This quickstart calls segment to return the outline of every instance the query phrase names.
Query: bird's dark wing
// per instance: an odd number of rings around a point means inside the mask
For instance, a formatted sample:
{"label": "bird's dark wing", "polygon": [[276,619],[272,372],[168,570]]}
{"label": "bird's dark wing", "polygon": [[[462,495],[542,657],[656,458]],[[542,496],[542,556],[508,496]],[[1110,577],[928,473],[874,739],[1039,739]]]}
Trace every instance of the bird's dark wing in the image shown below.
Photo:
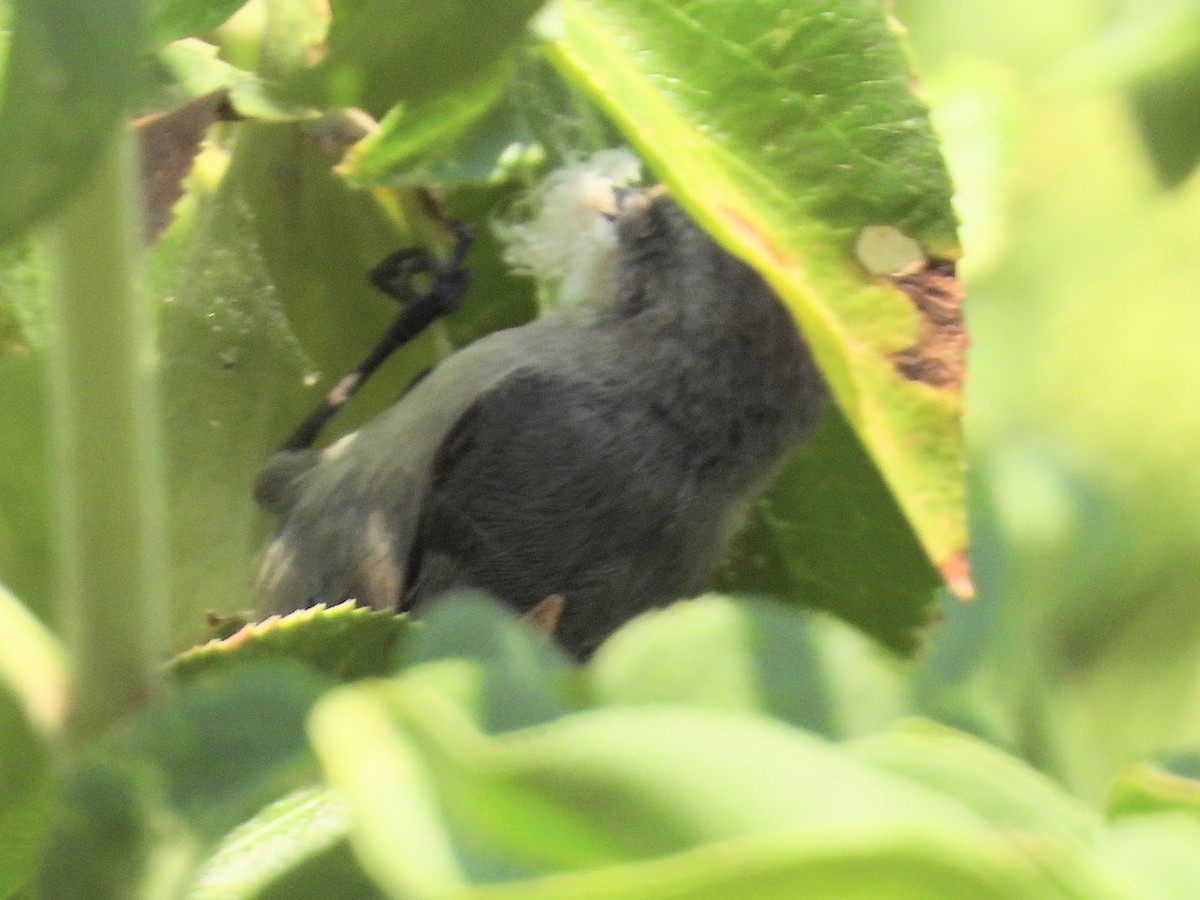
{"label": "bird's dark wing", "polygon": [[284,451],[273,456],[257,485],[263,503],[280,516],[280,528],[265,553],[257,582],[261,613],[284,612],[321,602],[335,603],[348,598],[378,608],[393,608],[400,602],[413,542],[434,459],[456,422],[533,353],[527,344],[536,344],[553,325],[537,323],[485,338],[447,358],[408,391],[402,399],[358,430],[321,451]]}
{"label": "bird's dark wing", "polygon": [[488,591],[523,614],[552,594],[566,599],[557,637],[573,649],[614,628],[638,609],[683,593],[697,580],[693,573],[680,571],[690,473],[685,459],[650,406],[623,388],[551,372],[520,370],[477,399],[448,432],[435,457],[406,570],[406,605],[413,609],[451,589],[470,588]]}

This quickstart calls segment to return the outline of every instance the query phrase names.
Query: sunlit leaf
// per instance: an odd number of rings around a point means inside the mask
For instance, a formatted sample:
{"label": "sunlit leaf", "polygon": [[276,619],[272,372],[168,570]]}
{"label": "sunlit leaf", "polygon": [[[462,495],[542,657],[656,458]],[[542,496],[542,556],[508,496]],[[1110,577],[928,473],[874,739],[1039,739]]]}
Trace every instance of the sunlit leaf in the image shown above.
{"label": "sunlit leaf", "polygon": [[171,671],[180,680],[189,681],[204,673],[224,670],[247,661],[280,658],[298,660],[329,676],[345,680],[387,673],[392,670],[401,647],[414,626],[402,615],[355,606],[352,600],[327,609],[323,603],[291,614],[246,625],[229,637],[212,641],[184,652],[171,661]]}
{"label": "sunlit leaf", "polygon": [[27,715],[46,731],[54,731],[62,725],[70,700],[70,676],[62,644],[0,583],[0,682],[23,706]]}
{"label": "sunlit leaf", "polygon": [[1160,766],[1147,763],[1137,763],[1127,767],[1119,773],[1109,790],[1108,813],[1112,818],[1169,811],[1178,811],[1190,814],[1200,820],[1200,780],[1179,775]]}
{"label": "sunlit leaf", "polygon": [[1095,848],[1095,857],[1099,866],[1115,874],[1114,882],[1121,885],[1133,896],[1153,897],[1157,900],[1191,900],[1200,874],[1200,823],[1195,816],[1180,812],[1161,812],[1119,819],[1103,833]]}

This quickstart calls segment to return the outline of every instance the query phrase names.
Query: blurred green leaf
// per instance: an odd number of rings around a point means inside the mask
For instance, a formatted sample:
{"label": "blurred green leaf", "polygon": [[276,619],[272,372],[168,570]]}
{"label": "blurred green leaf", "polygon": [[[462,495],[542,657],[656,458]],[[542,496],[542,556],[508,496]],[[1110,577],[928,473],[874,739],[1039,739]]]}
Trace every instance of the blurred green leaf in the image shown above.
{"label": "blurred green leaf", "polygon": [[149,816],[154,803],[147,773],[139,765],[139,760],[97,757],[75,768],[56,800],[55,813],[37,877],[36,896],[50,900],[77,900],[80,896],[101,900],[123,900],[136,895],[154,849],[179,851],[177,830],[165,830],[155,835]]}
{"label": "blurred green leaf", "polygon": [[825,735],[833,735],[831,699],[819,652],[806,620],[797,610],[764,599],[735,601],[725,597],[709,596],[643,614],[620,629],[602,645],[588,667],[594,694],[600,705],[674,704],[722,710],[761,713]]}
{"label": "blurred green leaf", "polygon": [[1102,89],[1123,88],[1165,77],[1193,68],[1200,53],[1200,10],[1189,0],[1141,0],[1125,4],[1125,11],[1117,15],[1115,22],[1100,35],[1067,56],[1054,73],[1058,83],[1083,88]]}
{"label": "blurred green leaf", "polygon": [[879,3],[869,0],[841,3],[835,12],[816,0],[757,3],[752,16],[736,6],[691,0],[676,3],[617,0],[564,0],[539,22],[550,58],[602,106],[697,220],[758,269],[784,299],[803,329],[846,417],[862,440],[927,555],[956,590],[966,590],[961,438],[959,433],[961,346],[956,345],[957,302],[950,281],[914,285],[934,292],[916,302],[937,304],[938,327],[888,278],[870,276],[855,260],[855,240],[865,226],[891,226],[916,239],[932,259],[952,260],[958,256],[948,179],[924,108],[911,89],[906,59]]}
{"label": "blurred green leaf", "polygon": [[166,44],[172,41],[197,35],[221,24],[245,4],[248,0],[148,0],[147,16],[156,44]]}
{"label": "blurred green leaf", "polygon": [[195,38],[188,38],[170,43],[159,51],[158,57],[178,87],[190,97],[198,97],[220,89],[228,90],[230,101],[241,116],[272,121],[286,121],[313,116],[310,111],[281,105],[269,96],[261,78],[253,73],[238,68],[218,57],[218,47]]}
{"label": "blurred green leaf", "polygon": [[540,53],[527,49],[510,62],[449,94],[412,106],[395,106],[382,121],[380,131],[353,147],[337,170],[353,183],[360,186],[400,185],[425,182],[448,184],[495,182],[510,179],[527,183],[529,170],[541,164],[562,165],[575,162],[593,152],[622,145],[620,136],[602,114],[556,71]]}
{"label": "blurred green leaf", "polygon": [[1005,250],[1012,225],[1011,202],[1014,169],[1023,140],[1023,100],[1014,71],[991,60],[976,56],[956,58],[955,62],[925,77],[923,82],[931,100],[931,116],[954,183],[953,207],[962,221],[960,232],[964,253],[958,272],[968,282],[995,266]]}
{"label": "blurred green leaf", "polygon": [[1103,832],[1094,850],[1095,858],[1101,866],[1116,875],[1114,881],[1127,890],[1127,896],[1147,900],[1192,900],[1200,879],[1200,823],[1194,815],[1167,812],[1119,819]]}
{"label": "blurred green leaf", "polygon": [[483,673],[467,660],[447,660],[414,668],[395,680],[344,687],[321,700],[310,723],[313,739],[331,783],[348,804],[353,844],[368,872],[395,897],[444,897],[469,884],[487,887],[487,895],[611,897],[711,896],[918,897],[932,896],[1046,897],[1078,875],[1060,848],[1005,843],[1003,833],[956,801],[902,778],[871,769],[821,740],[758,717],[668,706],[622,707],[579,712],[536,727],[489,737],[476,727],[462,702]]}
{"label": "blurred green leaf", "polygon": [[310,782],[313,773],[302,726],[311,704],[333,682],[300,665],[278,660],[271,663],[247,663],[218,674],[196,680],[177,691],[170,704],[151,710],[136,723],[126,739],[116,741],[112,751],[142,758],[156,769],[158,785],[167,804],[184,819],[196,836],[212,842],[285,791]]}
{"label": "blurred green leaf", "polygon": [[581,676],[557,648],[536,636],[531,629],[498,603],[482,596],[463,594],[442,599],[429,610],[403,657],[407,667],[445,659],[466,659],[478,665],[479,679],[473,683],[472,711],[481,728],[488,733],[499,733],[552,720],[572,710],[583,693]]}
{"label": "blurred green leaf", "polygon": [[[34,727],[21,702],[10,690],[10,686],[0,682],[0,896],[11,897],[33,873],[52,810],[53,790],[52,749],[45,737]],[[0,660],[5,655],[0,647]]]}
{"label": "blurred green leaf", "polygon": [[86,897],[177,896],[205,855],[233,828],[253,816],[263,805],[316,780],[302,724],[314,700],[332,682],[295,663],[276,661],[273,665],[248,664],[187,684],[165,702],[148,708],[122,730],[88,751],[70,780],[56,814],[40,877],[45,897]]}
{"label": "blurred green leaf", "polygon": [[[1181,72],[1146,81],[1131,88],[1129,95],[1144,142],[1161,183],[1167,187],[1176,187],[1189,177],[1200,160],[1200,35],[1197,36],[1196,64]],[[1196,28],[1200,33],[1200,16]]]}
{"label": "blurred green leaf", "polygon": [[254,895],[255,900],[327,900],[332,897],[341,900],[381,900],[381,892],[362,870],[353,854],[348,841],[344,839],[330,845],[323,853],[312,856],[290,869],[276,880]]}
{"label": "blurred green leaf", "polygon": [[518,0],[506,3],[481,5],[467,0],[454,0],[436,5],[391,3],[386,0],[336,0],[332,5],[333,17],[327,40],[328,55],[312,69],[301,73],[284,91],[287,96],[301,98],[315,106],[357,106],[379,117],[398,102],[416,103],[452,92],[460,85],[477,80],[497,63],[503,54],[514,47],[527,22],[544,0]]}
{"label": "blurred green leaf", "polygon": [[[477,81],[468,83],[452,93],[443,94],[410,107],[399,103],[382,118],[379,129],[350,150],[339,170],[350,182],[359,186],[420,184],[429,182],[486,181],[497,169],[498,160],[514,136],[503,128],[503,118],[483,129],[481,119],[494,118],[489,112],[505,113],[496,107],[505,86],[504,71],[488,71]],[[473,165],[454,151],[460,143],[469,154],[480,156],[480,163]]]}
{"label": "blurred green leaf", "polygon": [[51,460],[46,441],[43,354],[47,338],[49,313],[45,294],[47,273],[42,257],[28,242],[18,241],[0,249],[0,365],[0,425],[0,519],[0,576],[35,612],[46,616],[51,589],[49,537],[51,510],[49,498]]}
{"label": "blurred green leaf", "polygon": [[882,734],[850,742],[844,746],[858,758],[894,775],[905,777],[956,799],[996,826],[1021,832],[1077,850],[1083,850],[1096,839],[1102,818],[1045,776],[1022,762],[970,736],[930,722],[913,720]]}
{"label": "blurred green leaf", "polygon": [[1124,89],[1127,93],[1145,145],[1159,180],[1165,187],[1176,187],[1191,174],[1200,157],[1200,8],[1189,0],[1147,0],[1129,4],[1111,27],[1082,48],[1070,54],[1054,73],[1059,84],[1088,90]]}
{"label": "blurred green leaf", "polygon": [[137,0],[13,0],[12,33],[0,98],[0,244],[5,243],[46,216],[57,203],[82,183],[110,139],[133,87],[137,69],[131,63],[141,47],[140,4]]}
{"label": "blurred green leaf", "polygon": [[316,787],[301,789],[264,808],[261,812],[229,833],[201,867],[188,892],[189,900],[235,900],[276,896],[296,900],[336,897],[340,900],[377,896],[349,859],[345,841],[348,825],[341,802],[327,789]]}
{"label": "blurred green leaf", "polygon": [[1178,811],[1188,813],[1200,820],[1200,781],[1176,774],[1160,766],[1148,763],[1138,763],[1128,766],[1119,773],[1110,788],[1107,803],[1107,814],[1112,818],[1171,811]]}
{"label": "blurred green leaf", "polygon": [[69,676],[62,646],[4,586],[0,584],[0,897],[10,897],[32,876],[54,808],[58,750],[50,740],[62,726],[70,700]]}

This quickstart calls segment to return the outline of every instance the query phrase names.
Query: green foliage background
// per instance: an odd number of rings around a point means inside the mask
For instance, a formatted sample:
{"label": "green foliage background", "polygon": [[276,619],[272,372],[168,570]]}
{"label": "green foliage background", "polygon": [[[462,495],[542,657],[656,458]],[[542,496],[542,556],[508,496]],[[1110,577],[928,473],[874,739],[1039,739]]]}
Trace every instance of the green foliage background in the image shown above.
{"label": "green foliage background", "polygon": [[[222,25],[239,2],[147,2],[141,29],[122,0],[92,0],[81,46],[57,46],[51,22],[77,10],[70,0],[0,3],[0,26],[24,14],[39,27],[1,45],[13,70],[61,57],[81,62],[52,80],[0,87],[0,236],[19,235],[36,215],[49,231],[0,246],[0,578],[0,719],[0,896],[370,897],[470,895],[640,897],[1191,897],[1200,878],[1200,622],[1193,613],[1200,572],[1197,304],[1200,219],[1200,18],[1185,0],[895,4],[956,188],[972,345],[965,399],[973,602],[937,596],[944,618],[911,661],[881,648],[906,646],[938,579],[928,559],[958,540],[951,515],[917,511],[915,484],[938,484],[950,509],[956,445],[925,482],[907,459],[881,460],[879,420],[951,435],[955,409],[905,394],[835,330],[819,338],[846,396],[872,389],[888,416],[835,418],[755,519],[726,583],[793,599],[819,581],[839,619],[766,600],[704,599],[632,622],[584,669],[574,669],[477,598],[448,605],[422,628],[348,609],[306,615],[179,658],[167,694],[98,734],[60,734],[69,665],[94,675],[92,659],[156,644],[119,611],[66,635],[70,661],[28,610],[59,626],[50,535],[56,478],[46,435],[56,424],[43,384],[55,333],[46,299],[81,275],[67,235],[88,220],[69,204],[126,88],[137,111],[160,111],[219,85],[251,122],[216,126],[170,229],[148,255],[146,294],[156,303],[172,557],[167,572],[175,650],[197,639],[203,610],[244,606],[254,550],[268,526],[248,502],[246,481],[264,454],[310,406],[321,385],[350,365],[393,313],[364,287],[362,273],[396,245],[439,240],[408,188],[432,180],[470,183],[449,195],[451,213],[478,222],[507,205],[541,162],[558,162],[564,148],[607,146],[623,123],[615,97],[676,97],[660,133],[627,135],[685,199],[724,240],[755,258],[714,212],[716,200],[763,215],[764,231],[814,262],[813,290],[757,259],[808,328],[828,310],[877,324],[883,345],[908,328],[894,298],[836,270],[855,226],[879,210],[822,205],[823,169],[814,162],[812,193],[775,191],[793,164],[763,179],[709,150],[687,87],[591,70],[587,53],[512,51],[536,2],[479,21],[471,3],[442,4],[436,19],[406,6],[408,55],[375,25],[399,5],[336,1],[328,56],[315,66],[300,51],[320,32],[310,4],[271,0]],[[491,302],[466,308],[407,352],[340,425],[361,421],[449,348],[535,313],[532,285],[505,272],[486,233],[472,259]],[[916,104],[892,113],[913,128],[914,178],[880,181],[930,247],[953,253],[942,173]],[[576,0],[562,30],[603,19],[647,36],[723,16],[714,4]],[[303,109],[355,102],[383,122],[334,175],[319,138],[355,127],[339,117],[301,123]],[[775,45],[753,27],[766,4],[726,4],[749,59],[768,59]],[[829,26],[812,3],[814,33],[857,39],[877,26],[866,0]],[[830,53],[822,70],[791,75],[850,92]],[[743,137],[752,160],[763,137],[716,120],[709,131]],[[703,61],[706,34],[695,33],[672,65]],[[70,177],[42,177],[50,159],[77,160]],[[827,528],[831,508],[849,496],[852,516]],[[760,102],[776,83],[747,82]],[[223,47],[217,62],[194,34]]]}
{"label": "green foliage background", "polygon": [[[1182,74],[1200,72],[1200,55],[1179,50],[1200,36],[1191,4],[1067,2],[1048,8],[1022,3],[970,11],[942,3],[900,3],[960,194],[971,345],[966,422],[971,463],[974,574],[986,603],[952,612],[942,651],[977,697],[1005,713],[1011,738],[1030,757],[1089,796],[1101,793],[1115,766],[1135,757],[1191,752],[1200,736],[1200,629],[1191,613],[1200,581],[1196,504],[1200,489],[1193,450],[1200,445],[1200,419],[1191,400],[1200,384],[1200,371],[1189,337],[1200,317],[1194,298],[1200,279],[1200,260],[1189,250],[1200,219],[1200,183],[1155,166],[1158,158],[1197,161],[1197,92]],[[1137,115],[1140,91],[1162,91],[1192,109],[1190,127],[1158,128]]]}

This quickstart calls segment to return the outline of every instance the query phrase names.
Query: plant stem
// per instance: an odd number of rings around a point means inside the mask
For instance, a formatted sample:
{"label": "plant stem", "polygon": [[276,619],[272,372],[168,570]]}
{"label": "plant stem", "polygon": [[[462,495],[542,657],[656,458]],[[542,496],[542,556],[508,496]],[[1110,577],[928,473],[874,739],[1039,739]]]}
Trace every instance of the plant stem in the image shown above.
{"label": "plant stem", "polygon": [[49,227],[55,333],[49,367],[59,531],[60,621],[77,685],[70,729],[79,739],[98,733],[157,689],[156,669],[165,648],[165,594],[166,526],[156,389],[154,319],[141,289],[144,279],[137,239],[138,216],[131,135],[124,133],[108,147],[84,189],[71,199]]}

